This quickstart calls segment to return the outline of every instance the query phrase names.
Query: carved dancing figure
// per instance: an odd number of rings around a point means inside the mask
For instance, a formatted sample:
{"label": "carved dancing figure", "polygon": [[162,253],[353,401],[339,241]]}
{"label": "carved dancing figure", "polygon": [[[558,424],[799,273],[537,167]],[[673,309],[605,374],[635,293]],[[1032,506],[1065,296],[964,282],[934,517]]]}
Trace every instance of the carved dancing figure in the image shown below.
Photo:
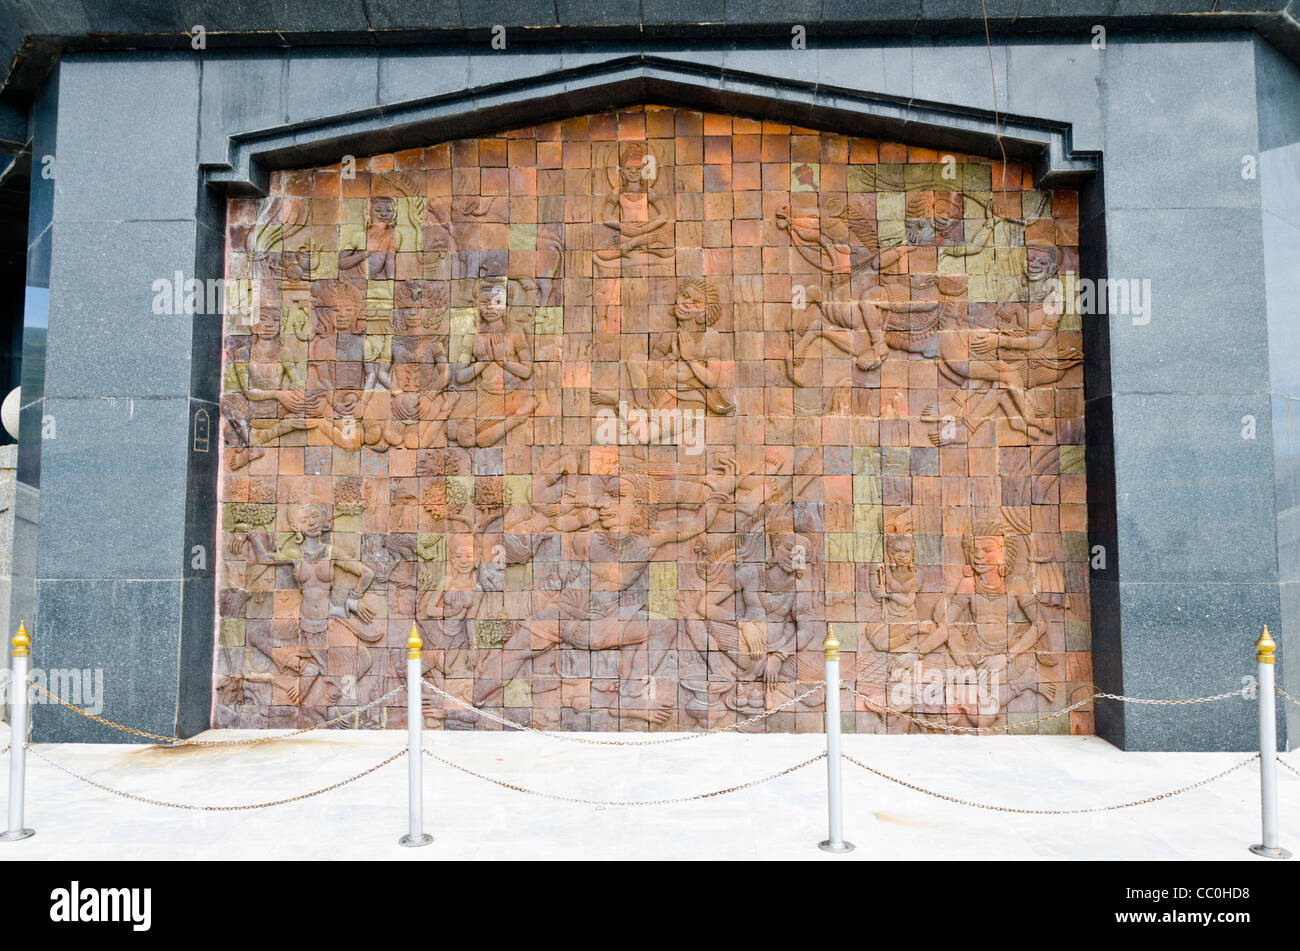
{"label": "carved dancing figure", "polygon": [[[384,633],[369,634],[347,622],[353,617],[368,625],[376,614],[362,599],[375,577],[374,570],[359,560],[336,552],[333,541],[326,540],[332,529],[332,506],[323,502],[298,504],[289,520],[294,533],[283,549],[272,550],[268,534],[249,534],[250,563],[291,565],[293,578],[301,592],[298,643],[270,646],[270,658],[275,669],[272,682],[280,682],[290,704],[313,709],[312,715],[322,718],[325,708],[338,704],[343,694],[336,677],[329,672],[326,649],[342,645],[330,645],[327,635],[333,621],[341,622],[352,640],[355,653],[352,676],[360,679],[373,665],[365,645],[379,642]],[[335,570],[358,579],[342,599],[335,598]]]}

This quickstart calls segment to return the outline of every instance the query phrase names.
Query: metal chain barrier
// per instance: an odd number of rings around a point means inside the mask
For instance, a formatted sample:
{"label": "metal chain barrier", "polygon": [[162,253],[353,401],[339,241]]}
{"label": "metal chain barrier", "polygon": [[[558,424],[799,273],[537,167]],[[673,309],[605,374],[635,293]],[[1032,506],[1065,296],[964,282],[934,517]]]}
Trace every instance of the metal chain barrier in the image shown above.
{"label": "metal chain barrier", "polygon": [[448,693],[428,680],[423,680],[423,684],[439,695],[480,716],[516,730],[543,736],[558,740],[596,746],[651,746],[692,740],[737,730],[751,723],[759,721],[800,702],[824,688],[824,684],[818,684],[798,696],[786,701],[774,708],[728,726],[715,729],[644,740],[628,740],[596,739],[543,730],[514,722],[472,705]]}
{"label": "metal chain barrier", "polygon": [[1298,700],[1280,687],[1276,686],[1274,688],[1276,692],[1292,703],[1300,707],[1300,700]]}
{"label": "metal chain barrier", "polygon": [[1289,763],[1280,756],[1276,757],[1277,761],[1289,771],[1299,777],[1300,777],[1300,769],[1298,769]]}
{"label": "metal chain barrier", "polygon": [[26,749],[37,758],[60,771],[84,783],[117,796],[146,804],[170,808],[211,812],[225,812],[246,811],[277,806],[312,798],[354,782],[378,770],[406,754],[408,750],[404,748],[364,771],[323,788],[291,797],[257,804],[222,806],[184,804],[152,799],[113,788],[76,772],[48,758],[29,744]]}
{"label": "metal chain barrier", "polygon": [[[966,733],[1006,735],[1008,729],[996,727],[978,727],[956,726],[923,719],[878,703],[862,694],[850,684],[842,682],[841,686],[870,707],[885,713],[903,718],[927,729]],[[1063,716],[1090,702],[1094,698],[1089,696],[1063,709],[1038,718],[1013,725],[1016,730]]]}
{"label": "metal chain barrier", "polygon": [[1028,809],[980,803],[951,796],[921,787],[878,770],[845,753],[845,759],[862,769],[879,777],[919,793],[952,803],[991,811],[1035,815],[1072,815],[1113,811],[1151,803],[1170,798],[1211,783],[1245,767],[1261,757],[1257,753],[1243,761],[1205,779],[1167,792],[1137,800],[1099,807],[1068,809]]}
{"label": "metal chain barrier", "polygon": [[1182,699],[1155,699],[1137,698],[1102,692],[1098,692],[1093,695],[1094,698],[1110,699],[1129,703],[1153,705],[1183,705],[1196,704],[1246,696],[1248,692],[1254,689],[1254,685],[1248,685],[1232,691],[1216,695],[1203,697]]}
{"label": "metal chain barrier", "polygon": [[927,729],[976,734],[1005,735],[1011,730],[1018,730],[1066,715],[1096,699],[1109,699],[1140,704],[1181,705],[1216,701],[1244,695],[1251,688],[1245,687],[1227,693],[1211,696],[1185,699],[1167,700],[1136,698],[1101,692],[1097,692],[1062,709],[1034,719],[1010,725],[1006,728],[956,726],[916,717],[905,712],[896,710],[868,698],[846,682],[841,682],[841,688],[847,690],[871,708],[907,720]]}
{"label": "metal chain barrier", "polygon": [[530,789],[485,775],[440,757],[426,748],[423,752],[435,761],[465,774],[509,790],[552,800],[575,804],[617,807],[656,806],[683,803],[722,796],[758,786],[793,773],[825,758],[827,753],[822,752],[811,758],[781,771],[743,784],[700,794],[655,800],[601,800],[567,796]]}
{"label": "metal chain barrier", "polygon": [[59,697],[29,679],[26,683],[62,706],[87,719],[129,734],[159,741],[176,747],[191,746],[202,747],[252,745],[284,740],[310,733],[357,716],[403,692],[405,687],[398,687],[386,694],[356,709],[316,725],[279,735],[227,740],[194,740],[156,734],[128,727],[82,710]]}

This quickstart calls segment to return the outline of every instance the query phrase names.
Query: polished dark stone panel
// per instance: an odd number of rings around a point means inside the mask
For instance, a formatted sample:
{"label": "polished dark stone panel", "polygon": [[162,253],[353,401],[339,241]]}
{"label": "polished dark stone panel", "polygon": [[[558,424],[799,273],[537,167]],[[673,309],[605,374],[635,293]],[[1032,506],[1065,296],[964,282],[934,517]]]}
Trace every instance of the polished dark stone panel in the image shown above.
{"label": "polished dark stone panel", "polygon": [[[102,221],[181,220],[194,217],[195,191],[193,178],[195,121],[199,104],[199,58],[178,54],[118,54],[89,57],[74,54],[62,61],[58,107],[59,141],[55,220]],[[105,187],[103,175],[112,175],[112,187]]]}
{"label": "polished dark stone panel", "polygon": [[1259,148],[1265,151],[1300,141],[1300,108],[1297,108],[1296,90],[1300,85],[1300,66],[1286,57],[1268,42],[1257,38],[1254,42],[1260,137]]}
{"label": "polished dark stone panel", "polygon": [[187,278],[194,273],[196,227],[192,221],[103,221],[56,224],[52,231],[50,360],[46,383],[47,395],[67,397],[180,397],[188,394],[191,376],[188,354],[193,317],[183,314],[154,314],[155,281],[164,280],[174,289],[177,271]]}
{"label": "polished dark stone panel", "polygon": [[[1123,693],[1143,698],[1173,698],[1216,695],[1242,687],[1244,678],[1256,674],[1253,643],[1263,622],[1274,628],[1278,621],[1277,583],[1265,581],[1258,584],[1121,584],[1120,600],[1124,607],[1123,658]],[[1123,746],[1131,750],[1190,750],[1213,751],[1258,749],[1256,702],[1232,699],[1213,703],[1174,706],[1154,705],[1124,705]],[[1284,743],[1282,712],[1279,707],[1279,742]]]}
{"label": "polished dark stone panel", "polygon": [[[1198,392],[1211,393],[1266,392],[1268,385],[1269,328],[1265,320],[1264,253],[1258,208],[1211,208],[1107,209],[1106,234],[1109,257],[1108,278],[1140,293],[1149,286],[1149,313],[1084,317],[1109,324],[1111,374],[1116,391],[1158,393]],[[1224,346],[1225,326],[1231,326],[1232,346]],[[1204,266],[1188,266],[1189,261],[1204,262]],[[1168,253],[1176,245],[1180,254]]]}
{"label": "polished dark stone panel", "polygon": [[[1266,43],[1255,40],[1256,74],[1260,129],[1259,173],[1262,197],[1263,252],[1269,351],[1268,359],[1273,437],[1273,470],[1276,498],[1276,525],[1281,611],[1280,645],[1283,657],[1300,654],[1300,267],[1300,115],[1300,70]],[[1292,662],[1281,671],[1284,685],[1292,695],[1300,695],[1300,663]],[[1300,736],[1300,709],[1287,704],[1287,714],[1292,737]]]}
{"label": "polished dark stone panel", "polygon": [[206,163],[219,164],[228,159],[228,130],[240,128],[264,128],[282,124],[288,115],[285,94],[286,53],[221,52],[213,51],[201,58],[200,117],[200,160]]}
{"label": "polished dark stone panel", "polygon": [[326,50],[294,50],[289,55],[286,82],[286,102],[288,119],[290,123],[376,106],[378,93],[378,53],[374,51],[330,49]]}
{"label": "polished dark stone panel", "polygon": [[[1155,43],[1135,43],[1116,39],[1105,51],[1104,110],[1107,146],[1107,212],[1132,208],[1149,210],[1230,207],[1258,208],[1258,183],[1241,177],[1241,158],[1257,151],[1258,129],[1253,93],[1254,68],[1249,35],[1211,39],[1193,36]],[[1193,76],[1215,77],[1212,83],[1196,83],[1194,94],[1187,78]]]}
{"label": "polished dark stone panel", "polygon": [[[103,670],[104,694],[103,717],[160,735],[174,735],[179,661],[176,647],[181,615],[181,584],[180,580],[96,579],[40,579],[37,583],[37,611],[33,622],[32,668],[53,669]],[[33,709],[33,741],[38,742],[124,742],[125,735],[48,703]]]}
{"label": "polished dark stone panel", "polygon": [[187,397],[139,399],[129,397],[64,399],[50,396],[45,400],[46,417],[56,428],[57,436],[45,440],[42,464],[40,542],[37,558],[38,577],[59,579],[125,578],[179,578],[185,520],[186,424]]}

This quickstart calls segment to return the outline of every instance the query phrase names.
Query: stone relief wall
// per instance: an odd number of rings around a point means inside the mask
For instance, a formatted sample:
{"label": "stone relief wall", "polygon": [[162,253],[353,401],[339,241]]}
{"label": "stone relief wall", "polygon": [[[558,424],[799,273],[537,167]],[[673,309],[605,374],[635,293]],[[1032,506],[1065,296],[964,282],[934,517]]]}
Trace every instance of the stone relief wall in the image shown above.
{"label": "stone relief wall", "polygon": [[[1090,693],[1081,338],[1078,319],[1045,301],[1055,275],[1077,270],[1077,196],[1033,189],[1028,167],[727,116],[649,106],[358,160],[355,167],[274,173],[269,198],[229,202],[227,274],[244,292],[227,300],[222,426],[222,536],[215,727],[284,727],[313,724],[371,701],[403,682],[405,637],[415,622],[425,641],[425,674],[463,700],[525,725],[570,730],[689,730],[730,724],[781,705],[820,679],[827,628],[843,642],[843,676],[875,701],[930,721],[1011,729]],[[916,725],[846,697],[847,730],[909,732]],[[820,730],[817,696],[744,729]],[[424,714],[430,727],[500,729],[431,694]],[[359,717],[359,726],[404,726],[402,696]],[[1087,708],[1036,728],[1092,732]]]}

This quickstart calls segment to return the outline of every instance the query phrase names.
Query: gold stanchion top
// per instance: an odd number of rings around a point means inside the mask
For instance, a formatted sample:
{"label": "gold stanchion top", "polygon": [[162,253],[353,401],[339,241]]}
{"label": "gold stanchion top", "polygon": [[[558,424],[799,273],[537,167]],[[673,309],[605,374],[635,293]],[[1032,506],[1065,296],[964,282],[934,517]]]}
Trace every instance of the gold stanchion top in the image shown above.
{"label": "gold stanchion top", "polygon": [[25,623],[21,620],[19,627],[13,636],[11,641],[12,647],[12,656],[17,657],[26,657],[30,655],[29,647],[31,642],[31,639],[25,627]]}
{"label": "gold stanchion top", "polygon": [[839,655],[840,642],[837,638],[832,629],[828,634],[824,642],[824,652],[826,661],[838,660]]}
{"label": "gold stanchion top", "polygon": [[1266,624],[1255,644],[1256,652],[1256,659],[1258,663],[1275,664],[1275,656],[1276,644],[1271,635]]}
{"label": "gold stanchion top", "polygon": [[408,659],[419,659],[421,655],[422,641],[415,623],[414,622],[407,641],[408,653]]}

